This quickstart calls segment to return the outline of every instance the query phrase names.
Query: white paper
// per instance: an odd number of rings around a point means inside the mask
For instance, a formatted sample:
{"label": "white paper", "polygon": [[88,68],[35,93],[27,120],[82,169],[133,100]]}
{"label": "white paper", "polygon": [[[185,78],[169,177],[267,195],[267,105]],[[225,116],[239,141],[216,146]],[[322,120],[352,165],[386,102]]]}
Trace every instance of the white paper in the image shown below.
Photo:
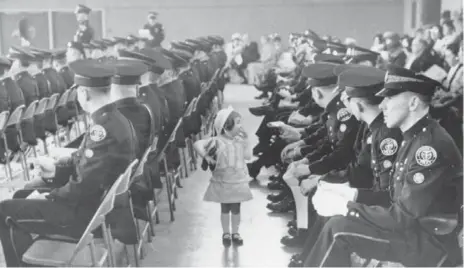
{"label": "white paper", "polygon": [[274,121],[276,122],[271,122],[267,124],[269,126],[267,127],[276,128],[281,128],[285,126],[286,124],[280,121]]}
{"label": "white paper", "polygon": [[26,199],[46,199],[45,196],[45,194],[42,194],[40,193],[36,190],[30,194]]}
{"label": "white paper", "polygon": [[444,69],[437,65],[434,65],[424,72],[422,74],[430,78],[439,82],[441,82],[447,77],[447,73]]}
{"label": "white paper", "polygon": [[239,65],[241,65],[243,63],[243,59],[241,55],[241,54],[238,55],[234,57],[236,58],[234,58],[236,63]]}

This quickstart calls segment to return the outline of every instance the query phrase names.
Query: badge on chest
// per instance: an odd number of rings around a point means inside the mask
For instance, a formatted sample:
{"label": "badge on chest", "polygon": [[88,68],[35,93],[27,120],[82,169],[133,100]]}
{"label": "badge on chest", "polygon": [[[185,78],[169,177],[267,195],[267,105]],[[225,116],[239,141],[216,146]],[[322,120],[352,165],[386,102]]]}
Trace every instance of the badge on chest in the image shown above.
{"label": "badge on chest", "polygon": [[91,127],[89,133],[90,139],[95,142],[97,142],[101,141],[105,139],[107,134],[105,129],[100,125],[95,125]]}

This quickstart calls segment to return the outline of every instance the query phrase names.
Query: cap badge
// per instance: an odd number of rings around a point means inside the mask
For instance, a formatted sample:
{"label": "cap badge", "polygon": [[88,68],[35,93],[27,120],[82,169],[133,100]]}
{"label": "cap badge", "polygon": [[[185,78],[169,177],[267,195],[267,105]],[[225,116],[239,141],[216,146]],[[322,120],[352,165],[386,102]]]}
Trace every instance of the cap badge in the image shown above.
{"label": "cap badge", "polygon": [[344,122],[350,119],[352,115],[351,114],[346,108],[341,108],[337,113],[337,119],[342,122]]}
{"label": "cap badge", "polygon": [[437,153],[435,149],[433,147],[429,146],[421,146],[416,152],[415,157],[418,164],[422,166],[427,167],[431,165],[436,161],[437,157]]}
{"label": "cap badge", "polygon": [[341,124],[340,126],[340,130],[341,132],[345,132],[347,128],[348,127],[344,124]]}
{"label": "cap badge", "polygon": [[383,155],[388,156],[394,155],[397,151],[398,150],[398,146],[397,141],[391,138],[387,138],[383,140],[382,141],[380,144],[380,148]]}
{"label": "cap badge", "polygon": [[388,160],[385,160],[383,163],[384,170],[385,169],[387,169],[392,167],[392,162]]}
{"label": "cap badge", "polygon": [[416,184],[420,184],[424,182],[425,178],[423,174],[419,172],[420,173],[415,173],[413,176],[413,180]]}
{"label": "cap badge", "polygon": [[84,151],[84,155],[88,158],[89,158],[93,157],[94,153],[93,150],[89,149],[87,149]]}
{"label": "cap badge", "polygon": [[97,142],[101,141],[105,139],[107,134],[105,129],[100,125],[95,125],[91,127],[89,132],[90,134],[90,139],[95,142]]}

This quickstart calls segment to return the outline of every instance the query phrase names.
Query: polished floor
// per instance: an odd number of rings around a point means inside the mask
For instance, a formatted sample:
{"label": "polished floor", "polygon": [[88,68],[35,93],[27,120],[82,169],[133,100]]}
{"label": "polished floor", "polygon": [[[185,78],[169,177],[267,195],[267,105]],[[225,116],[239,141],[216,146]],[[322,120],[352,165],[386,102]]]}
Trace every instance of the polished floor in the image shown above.
{"label": "polished floor", "polygon": [[[208,184],[209,174],[201,169],[182,181],[184,188],[180,189],[175,222],[169,224],[169,215],[165,212],[167,208],[162,208],[161,222],[156,228],[156,236],[147,251],[147,257],[142,261],[141,266],[160,266],[243,267],[286,267],[292,252],[280,245],[280,240],[287,230],[286,225],[291,215],[270,213],[265,207],[267,203],[266,197],[269,192],[265,186],[258,186],[252,188],[254,199],[242,204],[242,223],[240,229],[245,245],[238,247],[224,248],[221,241],[222,231],[220,220],[220,208],[218,204],[203,202],[202,198]],[[228,85],[225,91],[225,99],[226,105],[231,105],[242,114],[244,125],[250,134],[251,141],[256,143],[256,138],[253,134],[262,119],[253,116],[248,112],[248,108],[260,104],[253,98],[259,93],[251,86]],[[259,177],[263,185],[265,184],[266,177]]]}

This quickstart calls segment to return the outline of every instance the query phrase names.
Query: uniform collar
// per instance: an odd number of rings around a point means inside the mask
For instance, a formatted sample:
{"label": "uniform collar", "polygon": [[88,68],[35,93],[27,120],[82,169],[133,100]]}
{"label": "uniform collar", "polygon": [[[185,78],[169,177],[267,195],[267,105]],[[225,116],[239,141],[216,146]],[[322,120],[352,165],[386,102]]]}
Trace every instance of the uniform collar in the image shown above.
{"label": "uniform collar", "polygon": [[427,126],[433,121],[430,117],[430,115],[426,115],[417,122],[409,129],[403,133],[404,139],[410,139],[417,135],[419,133],[423,131],[425,131],[426,126]]}
{"label": "uniform collar", "polygon": [[114,111],[115,107],[114,103],[110,103],[110,104],[105,105],[100,108],[93,113],[92,113],[91,117],[93,122],[96,124],[98,124],[105,120],[102,120],[107,117],[110,112]]}
{"label": "uniform collar", "polygon": [[368,126],[370,130],[376,129],[377,128],[381,126],[382,124],[383,126],[384,121],[384,117],[382,112],[368,125],[370,126]]}
{"label": "uniform collar", "polygon": [[116,106],[121,107],[129,106],[133,106],[133,105],[138,103],[138,100],[134,97],[126,97],[128,98],[123,98],[116,101],[115,104]]}
{"label": "uniform collar", "polygon": [[340,93],[334,97],[328,104],[325,110],[328,113],[337,111],[337,109],[336,109],[340,104],[340,98],[341,94]]}

